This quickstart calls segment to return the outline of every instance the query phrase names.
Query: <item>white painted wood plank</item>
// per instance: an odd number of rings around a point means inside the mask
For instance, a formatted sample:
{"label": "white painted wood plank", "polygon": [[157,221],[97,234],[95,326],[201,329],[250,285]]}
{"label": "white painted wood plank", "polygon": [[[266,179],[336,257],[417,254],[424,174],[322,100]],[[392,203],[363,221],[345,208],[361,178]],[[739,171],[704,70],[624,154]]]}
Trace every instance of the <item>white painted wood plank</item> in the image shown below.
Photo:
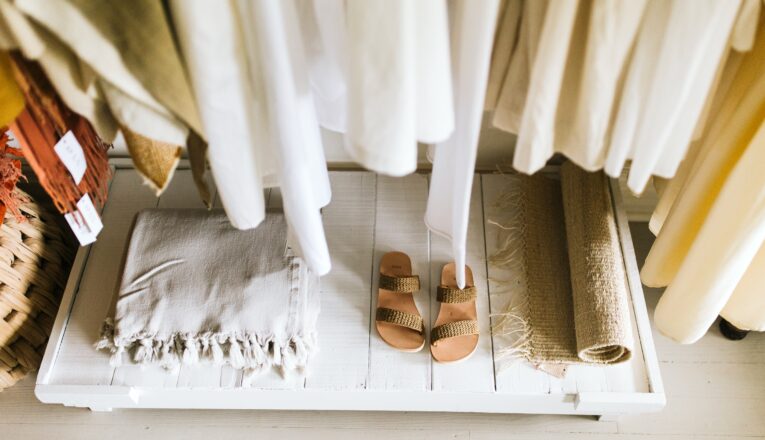
{"label": "white painted wood plank", "polygon": [[156,206],[157,198],[141,183],[141,178],[134,170],[117,170],[110,188],[109,198],[103,212],[103,222],[105,226],[97,241],[93,244],[74,304],[62,342],[51,383],[68,384],[107,385],[111,383],[114,368],[109,365],[109,353],[94,350],[93,344],[98,337],[103,320],[108,315],[114,293],[118,287],[125,246],[135,214],[141,209]]}
{"label": "white painted wood plank", "polygon": [[[550,376],[546,373],[536,370],[527,363],[519,361],[513,362],[503,360],[495,362],[496,376],[496,391],[507,393],[549,393],[551,389]],[[496,174],[483,174],[482,178],[483,200],[486,234],[486,252],[489,259],[496,253],[499,248],[498,238],[501,234],[500,228],[487,222],[491,221],[506,224],[512,213],[508,210],[504,212],[497,206],[497,202],[503,193],[508,190],[511,184],[511,176]],[[500,314],[505,312],[512,299],[512,290],[508,286],[521,276],[512,268],[505,268],[492,264],[488,264],[488,272],[490,297],[492,314]],[[493,348],[496,359],[501,348],[509,345],[510,341],[506,338],[493,335]],[[497,320],[493,318],[492,323],[496,324]]]}
{"label": "white painted wood plank", "polygon": [[[413,273],[420,276],[421,291],[414,295],[417,306],[426,323],[430,313],[430,297],[429,233],[423,221],[427,199],[427,178],[419,173],[400,178],[377,176],[377,198],[374,247],[375,251],[372,292],[373,304],[371,312],[373,317],[376,309],[377,290],[380,258],[386,253],[392,251],[400,251],[406,253],[412,261]],[[370,337],[370,360],[369,389],[380,390],[412,391],[427,390],[431,389],[431,358],[427,345],[418,353],[406,353],[398,351],[389,346],[381,339],[372,325]]]}
{"label": "white painted wood plank", "polygon": [[621,371],[620,386],[632,379],[635,391],[651,391],[657,393],[664,393],[651,327],[643,291],[632,238],[620,188],[618,181],[611,179],[610,185],[615,215],[625,267],[626,282],[630,292],[630,316],[633,320],[632,327],[636,346],[634,356],[630,363],[634,368],[631,376]]}
{"label": "white painted wood plank", "polygon": [[[468,226],[466,264],[471,267],[477,292],[476,307],[480,334],[476,351],[466,360],[451,364],[444,364],[432,361],[432,391],[494,392],[494,371],[489,312],[489,295],[487,275],[482,195],[480,175],[475,175],[471,195],[469,222]],[[431,283],[430,293],[431,303],[431,312],[430,329],[434,327],[440,305],[436,299],[436,290],[440,280],[442,267],[453,260],[451,241],[431,231],[430,236],[431,249],[430,253]]]}
{"label": "white painted wood plank", "polygon": [[[39,369],[37,378],[39,383],[48,383],[50,379],[69,320],[73,305],[92,246],[85,246],[78,249],[61,299],[60,306],[55,318],[54,325],[51,331],[42,362]],[[39,184],[37,177],[31,170],[25,169],[28,184]],[[114,167],[110,166],[112,177],[115,171]],[[30,194],[36,191],[25,189]],[[103,206],[99,214],[103,216]],[[109,180],[109,188],[113,181]],[[39,186],[38,191],[44,191]]]}
{"label": "white painted wood plank", "polygon": [[376,175],[368,172],[331,172],[330,176],[332,185],[332,202],[323,210],[323,222],[332,260],[332,271],[321,279],[321,311],[317,325],[319,337],[319,354],[311,361],[306,384],[307,389],[362,389],[366,387],[369,368],[369,350],[370,310],[374,253],[373,249],[376,193]]}
{"label": "white painted wood plank", "polygon": [[[220,367],[210,366],[196,366],[190,369],[187,365],[174,370],[168,370],[157,365],[147,365],[143,366],[127,363],[115,369],[112,385],[117,386],[173,387],[178,386],[202,386],[212,381],[217,385],[220,380]],[[191,171],[187,169],[178,169],[174,174],[172,181],[158,200],[157,207],[162,208],[204,208],[204,204],[199,197],[194,183]],[[124,244],[127,246],[129,240]]]}

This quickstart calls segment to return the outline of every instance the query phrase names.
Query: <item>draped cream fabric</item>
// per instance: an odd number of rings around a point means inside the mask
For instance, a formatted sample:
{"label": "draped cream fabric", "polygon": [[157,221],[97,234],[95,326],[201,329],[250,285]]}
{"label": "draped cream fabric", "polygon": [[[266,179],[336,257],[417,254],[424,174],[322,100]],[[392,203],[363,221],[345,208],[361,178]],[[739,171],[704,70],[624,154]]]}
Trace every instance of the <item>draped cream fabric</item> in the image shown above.
{"label": "draped cream fabric", "polygon": [[[758,252],[765,242],[765,174],[762,170],[762,165],[765,161],[765,122],[761,121],[757,134],[746,145],[745,150],[722,187],[687,255],[672,282],[664,292],[655,310],[655,324],[661,332],[682,343],[691,343],[700,339],[725,307],[724,316],[730,318],[734,325],[740,325],[745,329],[762,329],[765,324],[765,315],[756,313],[763,310],[761,282],[763,276],[762,257],[757,258]],[[735,300],[726,306],[732,296]]]}
{"label": "draped cream fabric", "polygon": [[762,172],[762,165],[765,161],[765,32],[759,30],[750,53],[731,55],[722,76],[712,110],[715,114],[697,145],[672,193],[667,192],[675,182],[670,182],[662,194],[663,207],[659,214],[667,213],[664,222],[658,216],[653,222],[658,235],[641,272],[642,281],[648,286],[668,286],[656,309],[655,322],[660,331],[679,342],[690,343],[701,337],[719,313],[742,329],[765,329],[765,316],[760,283],[764,268],[762,247],[765,240],[765,176]]}
{"label": "draped cream fabric", "polygon": [[[640,88],[637,93],[643,95],[643,102],[638,102],[639,120],[635,136],[625,141],[634,143],[628,186],[633,192],[641,193],[652,174],[668,178],[673,176],[688,147],[695,127],[711,89],[716,71],[723,59],[729,36],[738,12],[740,2],[734,0],[723,2],[715,0],[675,0],[671,2],[659,50],[642,61],[652,66],[646,72],[651,78],[647,88]],[[643,27],[641,33],[662,31]],[[641,67],[633,63],[629,69]]]}
{"label": "draped cream fabric", "polygon": [[500,5],[495,40],[494,40],[490,71],[484,105],[484,110],[494,110],[495,108],[509,68],[511,57],[517,44],[518,38],[518,32],[521,22],[520,18],[523,4],[522,0],[503,0]]}
{"label": "draped cream fabric", "polygon": [[[601,0],[562,1],[547,0],[539,2],[522,2],[520,30],[507,68],[502,53],[510,46],[508,33],[517,26],[512,17],[514,4],[508,4],[502,24],[510,29],[500,28],[494,53],[488,98],[494,99],[494,88],[500,87],[496,104],[489,102],[487,106],[495,109],[493,125],[518,134],[513,165],[517,169],[526,173],[533,173],[542,168],[555,152],[562,152],[587,170],[601,169],[605,157],[612,110],[618,91],[618,82],[642,17],[646,1],[612,2]],[[502,81],[498,79],[503,69],[508,70]]]}
{"label": "draped cream fabric", "polygon": [[659,287],[668,285],[673,282],[676,274],[686,257],[730,173],[739,162],[765,115],[765,32],[761,32],[753,51],[745,55],[719,108],[699,149],[698,155],[694,161],[686,179],[675,200],[642,269],[641,278],[646,285]]}
{"label": "draped cream fabric", "polygon": [[[513,163],[516,169],[529,174],[540,170],[555,153],[562,153],[583,168],[592,171],[604,168],[612,177],[619,177],[626,161],[632,161],[628,183],[632,192],[641,193],[652,175],[669,178],[675,174],[693,139],[701,133],[710,110],[710,98],[721,78],[721,69],[730,45],[741,49],[749,44],[753,27],[751,16],[757,14],[760,6],[751,0],[651,0],[629,1],[588,0],[550,0],[513,2],[508,0],[504,8],[493,54],[486,108],[494,111],[492,122],[496,127],[518,134]],[[734,28],[739,15],[746,16]]]}
{"label": "draped cream fabric", "polygon": [[452,93],[451,64],[449,57],[449,28],[446,0],[425,0],[413,2],[406,0],[367,0],[346,2],[347,32],[348,120],[345,141],[347,151],[356,162],[373,171],[394,176],[401,176],[414,172],[417,166],[417,140],[433,144],[444,140],[454,131],[454,113]]}

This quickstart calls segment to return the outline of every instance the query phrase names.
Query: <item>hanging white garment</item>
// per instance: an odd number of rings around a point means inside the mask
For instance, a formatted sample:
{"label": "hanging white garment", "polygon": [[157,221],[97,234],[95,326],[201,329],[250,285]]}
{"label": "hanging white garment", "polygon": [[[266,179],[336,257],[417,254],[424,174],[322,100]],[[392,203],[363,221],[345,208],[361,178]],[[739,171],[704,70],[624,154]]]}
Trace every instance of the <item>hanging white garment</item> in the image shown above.
{"label": "hanging white garment", "polygon": [[330,261],[319,210],[330,201],[329,181],[320,137],[318,121],[311,92],[295,2],[235,1],[210,3],[203,0],[177,0],[172,3],[173,16],[194,85],[208,137],[211,168],[225,209],[234,226],[244,229],[257,226],[264,217],[263,187],[277,183],[281,188],[285,213],[296,249],[316,274],[323,275],[330,270]]}
{"label": "hanging white garment", "polygon": [[451,0],[450,11],[452,34],[452,62],[454,74],[454,93],[457,122],[456,129],[450,138],[436,145],[425,222],[432,231],[451,239],[454,259],[457,269],[457,281],[460,288],[464,288],[465,280],[464,270],[470,199],[488,75],[494,31],[499,4],[499,0],[487,0],[478,4],[463,0]]}
{"label": "hanging white garment", "polygon": [[347,3],[347,43],[348,118],[346,138],[346,149],[353,159],[368,169],[388,175],[399,176],[413,172],[417,165],[417,140],[436,142],[446,139],[454,129],[454,112],[452,106],[447,17],[445,0],[428,0],[413,2],[406,0],[369,0]]}
{"label": "hanging white garment", "polygon": [[231,2],[214,5],[203,0],[175,0],[170,4],[176,32],[192,83],[208,142],[208,159],[219,197],[232,225],[239,229],[255,228],[265,217],[263,164],[272,160],[265,153],[262,139],[256,138],[254,95],[248,72],[248,64],[236,12]]}
{"label": "hanging white garment", "polygon": [[345,67],[347,61],[346,46],[347,42],[345,8],[343,0],[309,0],[296,2],[309,71],[309,80],[313,91],[314,101],[319,122],[324,128],[337,132],[345,132],[347,127],[347,92]]}
{"label": "hanging white garment", "polygon": [[634,193],[641,193],[652,174],[668,178],[673,176],[685,154],[713,84],[716,71],[723,58],[731,30],[739,9],[740,1],[719,2],[715,0],[651,0],[647,8],[645,23],[641,27],[636,48],[625,84],[607,161],[606,172],[613,176],[619,176],[625,159],[633,159],[627,184]]}

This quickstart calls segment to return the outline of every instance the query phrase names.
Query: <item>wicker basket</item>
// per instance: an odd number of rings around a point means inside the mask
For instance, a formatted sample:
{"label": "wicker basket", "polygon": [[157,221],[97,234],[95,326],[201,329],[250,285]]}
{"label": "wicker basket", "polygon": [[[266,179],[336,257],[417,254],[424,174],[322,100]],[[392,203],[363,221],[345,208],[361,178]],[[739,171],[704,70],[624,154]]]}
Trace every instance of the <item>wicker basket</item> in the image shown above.
{"label": "wicker basket", "polygon": [[6,212],[0,232],[0,386],[0,391],[14,384],[28,373],[38,368],[58,309],[75,251],[70,239],[55,220],[51,211],[36,203],[30,200],[19,208],[28,220],[19,223],[10,212]]}

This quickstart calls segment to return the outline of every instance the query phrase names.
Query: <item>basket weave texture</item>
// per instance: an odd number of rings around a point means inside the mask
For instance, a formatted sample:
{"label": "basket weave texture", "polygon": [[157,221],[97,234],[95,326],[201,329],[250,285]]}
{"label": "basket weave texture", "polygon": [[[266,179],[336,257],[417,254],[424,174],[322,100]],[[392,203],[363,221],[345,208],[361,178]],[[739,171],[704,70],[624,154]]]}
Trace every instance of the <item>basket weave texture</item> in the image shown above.
{"label": "basket weave texture", "polygon": [[6,212],[0,232],[0,391],[15,384],[19,380],[39,367],[56,315],[72,263],[75,251],[70,239],[54,220],[52,212],[30,198],[20,208],[27,220],[19,223],[10,212]]}

